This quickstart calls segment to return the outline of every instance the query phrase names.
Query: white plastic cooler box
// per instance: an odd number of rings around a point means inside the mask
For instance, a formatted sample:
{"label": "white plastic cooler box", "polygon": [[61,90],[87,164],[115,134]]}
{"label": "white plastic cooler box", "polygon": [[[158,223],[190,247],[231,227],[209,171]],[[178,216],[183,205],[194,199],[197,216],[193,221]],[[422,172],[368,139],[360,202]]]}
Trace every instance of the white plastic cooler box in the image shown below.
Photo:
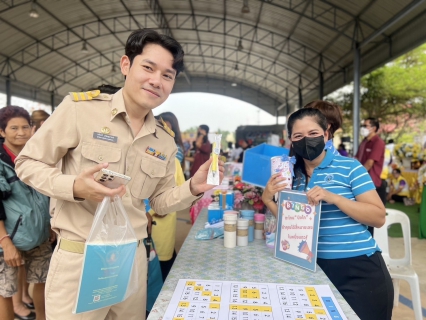
{"label": "white plastic cooler box", "polygon": [[264,143],[254,147],[246,150],[244,154],[243,160],[242,181],[249,184],[264,188],[266,185],[271,175],[271,158],[276,156],[289,155],[289,149],[270,145]]}

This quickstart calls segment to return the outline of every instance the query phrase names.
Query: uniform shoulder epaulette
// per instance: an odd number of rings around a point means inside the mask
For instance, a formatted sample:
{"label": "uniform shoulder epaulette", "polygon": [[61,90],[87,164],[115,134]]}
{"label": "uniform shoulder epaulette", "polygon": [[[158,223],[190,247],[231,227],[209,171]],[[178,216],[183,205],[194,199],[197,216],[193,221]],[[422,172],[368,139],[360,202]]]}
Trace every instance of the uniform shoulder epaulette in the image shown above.
{"label": "uniform shoulder epaulette", "polygon": [[112,99],[112,95],[101,93],[100,90],[92,90],[94,91],[80,92],[69,92],[69,94],[72,100],[76,102],[81,101],[100,100],[110,100]]}
{"label": "uniform shoulder epaulette", "polygon": [[165,130],[170,136],[174,138],[175,136],[175,134],[171,128],[169,128],[165,121],[160,117],[159,121],[158,119],[157,121],[156,119],[157,125],[158,126]]}

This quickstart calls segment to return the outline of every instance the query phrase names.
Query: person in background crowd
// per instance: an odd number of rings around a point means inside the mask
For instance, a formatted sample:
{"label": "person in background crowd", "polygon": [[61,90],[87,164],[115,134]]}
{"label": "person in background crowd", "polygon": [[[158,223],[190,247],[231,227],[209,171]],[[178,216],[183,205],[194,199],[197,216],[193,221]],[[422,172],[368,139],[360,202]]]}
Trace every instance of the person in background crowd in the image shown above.
{"label": "person in background crowd", "polygon": [[185,170],[184,153],[184,146],[182,141],[182,137],[180,129],[178,120],[175,115],[171,112],[164,112],[160,114],[159,114],[157,118],[163,119],[167,126],[172,130],[174,134],[174,138],[177,148],[177,152],[176,157],[178,160],[181,166],[183,171]]}
{"label": "person in background crowd", "polygon": [[251,139],[247,139],[246,142],[247,140],[248,148],[252,148],[254,145],[254,141]]}
{"label": "person in background crowd", "polygon": [[190,177],[190,172],[194,161],[194,157],[196,150],[196,141],[192,141],[191,146],[188,150],[185,155],[185,170],[184,172],[185,178],[187,181]]}
{"label": "person in background crowd", "polygon": [[243,151],[242,147],[240,146],[238,142],[237,143],[236,141],[235,146],[232,150],[230,158],[231,163],[232,162],[238,162],[239,159],[241,154]]}
{"label": "person in background crowd", "polygon": [[194,158],[190,171],[190,175],[191,177],[196,173],[200,166],[208,160],[212,151],[212,146],[208,139],[209,127],[203,124],[198,127],[197,136],[195,143],[196,149],[193,159]]}
{"label": "person in background crowd", "polygon": [[227,148],[224,152],[223,150],[223,156],[225,156],[228,162],[229,160],[230,162],[230,159],[232,155],[233,147],[233,143],[229,141],[227,143]]}
{"label": "person in background crowd", "polygon": [[[33,249],[25,252],[21,252],[15,247],[10,235],[7,234],[4,222],[7,218],[7,213],[2,202],[0,202],[0,244],[1,248],[0,257],[0,319],[5,320],[12,320],[15,318],[25,320],[35,319],[40,320],[45,320],[45,305],[44,292],[49,263],[52,253],[51,245],[48,241]],[[25,109],[15,106],[8,106],[0,110],[0,133],[2,138],[0,140],[0,160],[12,168],[16,168],[14,162],[17,156],[31,137],[30,115]],[[26,282],[30,283],[34,283],[33,298],[33,303],[30,301],[27,290]],[[7,200],[7,195],[1,191],[1,200]],[[35,313],[28,309],[35,308]],[[18,180],[13,183],[23,183]],[[46,215],[48,209],[46,206]]]}
{"label": "person in background crowd", "polygon": [[[359,147],[355,157],[367,170],[375,186],[381,200],[384,205],[386,204],[386,200],[387,194],[386,190],[387,184],[386,180],[380,178],[383,168],[385,149],[385,143],[379,136],[377,133],[379,129],[380,125],[378,120],[374,118],[365,119],[361,127],[360,133],[364,138]],[[373,236],[374,228],[370,225],[369,230]]]}
{"label": "person in background crowd", "polygon": [[191,144],[189,140],[185,140],[183,143],[184,149],[184,154],[186,155],[190,148],[191,148]]}
{"label": "person in background crowd", "polygon": [[390,174],[392,171],[393,158],[392,155],[393,151],[393,147],[389,148],[388,149],[388,145],[386,145],[384,154],[384,158],[382,171],[380,177],[380,179],[385,180],[387,186],[390,179]]}
{"label": "person in background crowd", "polygon": [[192,141],[191,147],[188,151],[188,155],[191,157],[194,157],[197,147],[196,146],[196,141]]}
{"label": "person in background crowd", "polygon": [[394,150],[395,144],[393,139],[389,139],[386,145],[386,149],[388,149],[391,153],[392,155]]}
{"label": "person in background crowd", "polygon": [[421,165],[418,170],[417,183],[416,182],[417,187],[421,188],[422,187],[426,184],[426,161],[422,160],[421,163]]}
{"label": "person in background crowd", "polygon": [[340,155],[347,157],[348,157],[348,152],[347,152],[344,144],[342,143],[343,144],[339,144],[338,149],[338,153],[339,151]]}
{"label": "person in background crowd", "polygon": [[[392,281],[377,243],[368,231],[367,226],[382,227],[386,218],[385,209],[365,168],[355,159],[344,157],[324,148],[329,138],[327,119],[319,110],[309,108],[296,111],[289,117],[287,127],[291,144],[290,155],[295,155],[296,161],[294,168],[295,177],[292,185],[281,184],[285,179],[279,174],[273,175],[268,182],[262,197],[263,202],[274,215],[278,215],[278,207],[273,198],[275,193],[288,188],[306,192],[309,204],[316,205],[322,200],[322,206],[318,242],[318,254],[317,263],[356,313],[362,320],[391,320],[394,294]],[[323,178],[330,175],[331,180]]]}
{"label": "person in background crowd", "polygon": [[42,110],[36,110],[32,112],[31,117],[31,123],[34,127],[35,125],[35,131],[37,131],[41,126],[49,117],[50,116],[46,111]]}
{"label": "person in background crowd", "polygon": [[402,177],[400,169],[393,169],[392,174],[391,182],[390,186],[390,190],[387,196],[387,200],[391,203],[400,202],[404,203],[404,199],[408,197],[409,197],[409,186],[407,181],[406,181],[404,177]]}
{"label": "person in background crowd", "polygon": [[[113,95],[88,92],[72,93],[65,98],[52,115],[27,144],[16,159],[16,173],[21,180],[47,195],[57,199],[54,216],[51,221],[52,227],[60,236],[53,255],[46,286],[46,311],[48,319],[73,320],[79,319],[94,320],[144,320],[146,312],[147,265],[145,245],[137,246],[135,259],[138,270],[137,291],[122,302],[82,314],[72,314],[76,301],[84,256],[84,244],[89,234],[98,203],[106,197],[120,196],[138,241],[142,242],[147,236],[148,219],[143,202],[146,198],[157,214],[162,215],[187,208],[214,187],[206,184],[208,169],[212,159],[203,164],[190,180],[177,188],[174,180],[176,145],[165,126],[154,118],[153,110],[164,102],[169,96],[179,73],[184,70],[184,53],[180,44],[170,36],[158,34],[154,29],[140,29],[131,33],[126,41],[125,52],[120,61],[121,72],[125,78],[124,87]],[[126,186],[110,189],[95,181],[94,175],[105,167],[133,178]],[[223,179],[224,164],[219,160],[219,176]],[[64,162],[60,170],[55,166],[62,158]]]}
{"label": "person in background crowd", "polygon": [[333,103],[329,101],[319,100],[315,100],[302,107],[305,108],[309,108],[318,109],[321,113],[325,115],[326,119],[327,119],[328,125],[327,131],[329,132],[329,139],[326,144],[325,148],[331,150],[335,154],[339,153],[335,148],[333,144],[334,133],[341,128],[343,121],[342,113],[341,109],[338,105]]}
{"label": "person in background crowd", "polygon": [[[163,280],[164,282],[172,267],[177,255],[175,249],[175,240],[176,228],[177,214],[175,211],[163,216],[156,214],[154,210],[150,209],[149,213],[152,217],[152,220],[156,222],[151,227],[152,236],[160,262],[160,264]],[[178,120],[172,112],[165,112],[158,115],[156,119],[163,119],[167,125],[174,133],[174,138],[178,150],[176,157],[178,166],[176,166],[175,179],[177,187],[181,185],[185,182],[183,171],[184,165],[181,161],[184,161],[183,146]]]}
{"label": "person in background crowd", "polygon": [[[163,216],[156,214],[154,210],[150,208],[149,213],[152,217],[151,219],[153,222],[151,228],[151,233],[159,260],[163,281],[165,281],[170,271],[177,256],[175,246],[177,213],[173,212]],[[182,185],[185,181],[185,177],[176,157],[176,164],[175,181],[177,186]]]}
{"label": "person in background crowd", "polygon": [[[29,283],[26,281],[27,277],[25,266],[18,266],[18,290],[16,294],[12,297],[15,314],[18,319],[28,319],[36,315],[32,312],[29,316],[22,316],[23,305],[29,311],[35,309],[34,303],[29,293]],[[32,131],[33,135],[40,127],[50,116],[46,111],[42,110],[34,110],[31,115],[31,124],[33,127]],[[56,239],[55,234],[51,231],[52,250],[56,244]],[[39,316],[42,317],[42,315]]]}
{"label": "person in background crowd", "polygon": [[244,153],[248,148],[249,150],[250,146],[247,140],[243,139],[239,139],[238,144],[241,149],[241,151],[238,158],[237,162],[240,163],[242,163],[244,158]]}

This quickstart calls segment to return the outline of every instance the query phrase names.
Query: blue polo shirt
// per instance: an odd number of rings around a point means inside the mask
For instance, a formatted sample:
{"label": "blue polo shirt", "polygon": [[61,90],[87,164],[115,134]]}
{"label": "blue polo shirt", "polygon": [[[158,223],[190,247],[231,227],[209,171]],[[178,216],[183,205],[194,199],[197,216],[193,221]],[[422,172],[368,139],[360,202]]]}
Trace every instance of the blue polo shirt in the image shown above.
{"label": "blue polo shirt", "polygon": [[[369,256],[380,250],[375,241],[368,230],[366,225],[360,223],[350,217],[343,212],[335,205],[322,201],[318,245],[318,258],[329,259],[336,259],[360,256],[365,254]],[[355,201],[355,197],[368,191],[376,189],[368,173],[358,160],[342,156],[326,150],[326,155],[321,164],[315,168],[307,188],[305,188],[305,176],[301,179],[295,179],[293,189],[301,191],[307,191],[315,186],[319,186],[331,192],[342,196],[350,200]]]}

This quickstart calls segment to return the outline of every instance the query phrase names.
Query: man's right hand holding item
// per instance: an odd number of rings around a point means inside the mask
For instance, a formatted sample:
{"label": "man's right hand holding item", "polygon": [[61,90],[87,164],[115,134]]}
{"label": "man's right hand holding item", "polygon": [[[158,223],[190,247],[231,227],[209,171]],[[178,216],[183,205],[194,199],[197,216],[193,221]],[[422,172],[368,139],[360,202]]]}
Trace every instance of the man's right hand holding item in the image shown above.
{"label": "man's right hand holding item", "polygon": [[82,171],[76,178],[74,182],[73,190],[74,198],[77,199],[82,199],[89,200],[97,202],[102,202],[105,196],[112,197],[118,194],[121,198],[125,193],[127,188],[123,185],[118,188],[112,189],[106,187],[99,183],[94,180],[94,175],[102,169],[108,167],[108,163],[102,163]]}
{"label": "man's right hand holding item", "polygon": [[[200,167],[191,179],[190,185],[190,189],[191,193],[195,196],[205,192],[214,188],[216,186],[207,184],[207,178],[210,165],[212,162],[212,156],[210,159],[200,166]],[[220,160],[218,162],[219,175],[220,183],[222,182],[224,175],[224,162]]]}

